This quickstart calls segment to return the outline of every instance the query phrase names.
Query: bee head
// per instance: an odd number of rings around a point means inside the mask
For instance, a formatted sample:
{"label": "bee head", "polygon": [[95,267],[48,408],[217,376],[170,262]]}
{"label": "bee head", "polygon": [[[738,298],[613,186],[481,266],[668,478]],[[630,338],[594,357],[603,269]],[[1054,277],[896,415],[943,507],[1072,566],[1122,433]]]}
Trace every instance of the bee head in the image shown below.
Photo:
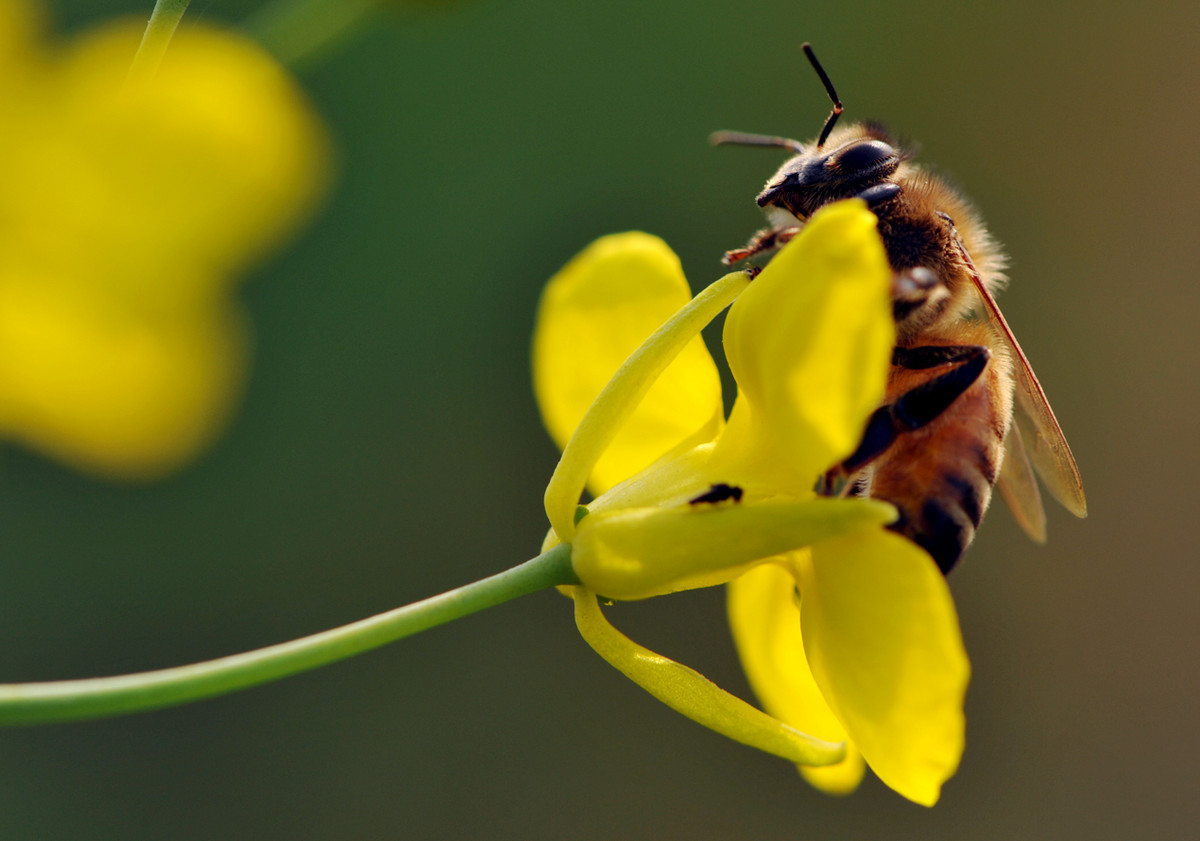
{"label": "bee head", "polygon": [[772,216],[772,209],[782,210],[799,220],[804,220],[824,204],[841,199],[855,197],[863,198],[873,208],[899,194],[901,188],[888,180],[896,171],[906,155],[893,145],[883,127],[869,123],[853,126],[838,133],[832,152],[824,148],[844,108],[830,80],[808,43],[801,47],[826,88],[833,107],[815,144],[809,146],[787,138],[719,131],[710,138],[714,144],[733,144],[783,147],[796,153],[771,178],[757,198],[757,204]]}
{"label": "bee head", "polygon": [[780,207],[802,221],[824,204],[844,198],[861,197],[872,207],[898,194],[900,187],[887,181],[896,171],[904,157],[902,152],[883,139],[854,127],[850,130],[854,137],[830,150],[818,145],[808,148],[786,161],[768,182],[756,200],[759,206],[767,209]]}

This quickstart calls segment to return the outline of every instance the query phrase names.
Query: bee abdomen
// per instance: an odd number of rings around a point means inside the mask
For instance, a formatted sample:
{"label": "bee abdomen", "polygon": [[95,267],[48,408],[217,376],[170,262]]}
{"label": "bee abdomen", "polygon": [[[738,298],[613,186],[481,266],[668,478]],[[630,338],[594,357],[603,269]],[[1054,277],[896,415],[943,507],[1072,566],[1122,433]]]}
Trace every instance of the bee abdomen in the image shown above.
{"label": "bee abdomen", "polygon": [[900,519],[890,528],[908,537],[929,552],[943,573],[948,573],[956,564],[972,541],[990,501],[995,470],[989,455],[981,451],[979,463],[959,463],[953,473],[944,473],[935,480],[934,485],[923,498],[904,500],[890,500],[900,509]]}

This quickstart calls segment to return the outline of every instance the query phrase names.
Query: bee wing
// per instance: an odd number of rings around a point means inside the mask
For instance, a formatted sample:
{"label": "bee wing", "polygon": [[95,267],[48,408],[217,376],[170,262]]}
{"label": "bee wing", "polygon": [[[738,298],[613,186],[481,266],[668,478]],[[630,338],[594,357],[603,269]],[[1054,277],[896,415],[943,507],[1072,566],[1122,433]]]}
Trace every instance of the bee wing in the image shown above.
{"label": "bee wing", "polygon": [[1042,388],[1020,346],[992,296],[985,287],[977,273],[973,272],[973,280],[989,320],[1002,334],[1013,352],[1015,367],[1017,413],[1014,426],[1020,425],[1030,449],[1022,448],[1045,483],[1052,496],[1078,517],[1085,517],[1087,512],[1081,477],[1072,453]]}
{"label": "bee wing", "polygon": [[1017,425],[1012,424],[1004,440],[1005,454],[996,486],[1021,528],[1037,543],[1046,543],[1046,519],[1039,489],[1025,448],[1021,431]]}

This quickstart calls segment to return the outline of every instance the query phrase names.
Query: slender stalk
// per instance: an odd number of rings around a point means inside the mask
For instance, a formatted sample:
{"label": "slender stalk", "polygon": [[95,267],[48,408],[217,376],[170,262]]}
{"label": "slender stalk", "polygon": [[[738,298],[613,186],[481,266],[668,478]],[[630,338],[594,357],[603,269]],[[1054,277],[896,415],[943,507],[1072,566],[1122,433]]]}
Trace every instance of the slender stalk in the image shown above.
{"label": "slender stalk", "polygon": [[183,15],[188,7],[190,0],[156,0],[155,6],[132,64],[129,75],[130,79],[147,78],[154,75]]}
{"label": "slender stalk", "polygon": [[365,23],[381,4],[381,0],[275,0],[260,9],[244,23],[243,29],[267,48],[280,62],[295,69],[318,58],[350,37]]}
{"label": "slender stalk", "polygon": [[428,599],[306,637],[231,656],[178,667],[119,676],[50,682],[0,685],[0,725],[25,724],[95,718],[173,706],[258,685],[347,658],[444,623],[524,595],[558,585],[578,583],[570,563],[570,546],[563,543],[518,566]]}

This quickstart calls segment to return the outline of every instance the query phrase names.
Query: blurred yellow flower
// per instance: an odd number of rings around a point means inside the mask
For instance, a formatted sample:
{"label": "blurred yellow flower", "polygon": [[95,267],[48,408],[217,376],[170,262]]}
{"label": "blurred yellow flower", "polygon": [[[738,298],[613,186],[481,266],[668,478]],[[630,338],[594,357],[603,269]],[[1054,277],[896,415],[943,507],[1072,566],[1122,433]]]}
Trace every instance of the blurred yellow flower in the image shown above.
{"label": "blurred yellow flower", "polygon": [[43,46],[29,7],[14,0],[0,0],[0,338],[0,433],[90,472],[121,477],[149,477],[171,469],[193,456],[222,428],[241,390],[247,345],[246,323],[232,293],[236,277],[308,215],[326,183],[327,140],[320,124],[286,73],[262,50],[232,34],[194,26],[179,30],[155,76],[126,79],[145,24],[130,21],[96,29],[63,46]]}
{"label": "blurred yellow flower", "polygon": [[[889,292],[890,273],[873,216],[861,202],[844,202],[821,211],[752,283],[742,274],[728,275],[691,300],[678,260],[661,241],[640,233],[603,238],[552,279],[539,310],[534,346],[534,384],[547,426],[565,452],[545,495],[552,542],[571,542],[573,567],[583,586],[575,589],[579,629],[598,652],[658,698],[713,729],[799,763],[808,780],[828,792],[850,791],[862,778],[864,757],[884,782],[915,802],[933,804],[964,748],[962,703],[969,671],[950,594],[935,564],[921,549],[879,527],[895,518],[891,506],[864,499],[818,499],[812,489],[819,474],[854,451],[870,414],[881,402],[894,339]],[[751,713],[708,694],[677,690],[679,665],[637,647],[605,624],[592,595],[629,600],[731,581],[729,618],[754,691],[776,721],[809,740],[810,758],[766,744]],[[727,424],[723,419],[719,378],[697,332],[732,299],[723,343],[739,392]],[[586,481],[596,497],[576,525],[575,508]]]}

